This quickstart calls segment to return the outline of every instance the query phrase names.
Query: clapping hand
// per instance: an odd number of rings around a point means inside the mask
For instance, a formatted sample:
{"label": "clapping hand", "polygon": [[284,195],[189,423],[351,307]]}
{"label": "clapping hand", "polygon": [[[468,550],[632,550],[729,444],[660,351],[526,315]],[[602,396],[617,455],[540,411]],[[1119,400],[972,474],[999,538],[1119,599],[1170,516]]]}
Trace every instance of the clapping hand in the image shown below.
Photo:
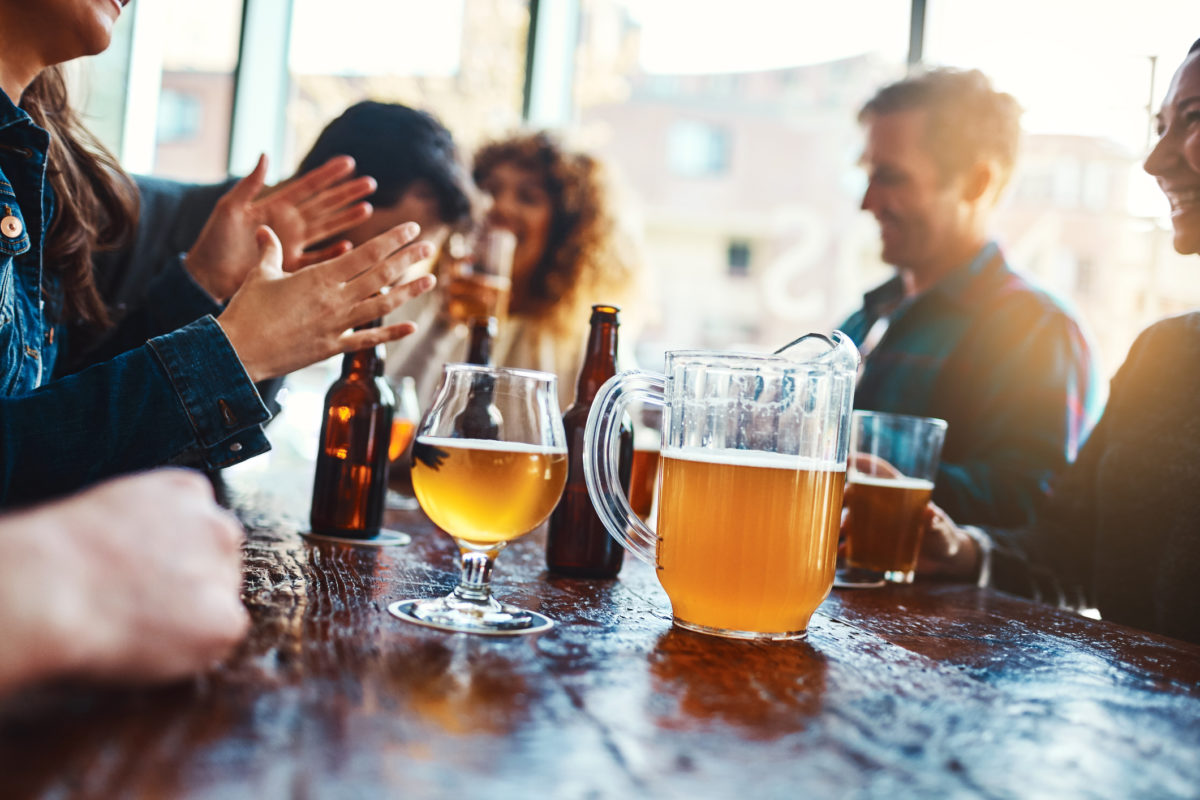
{"label": "clapping hand", "polygon": [[219,302],[223,302],[235,292],[260,260],[254,232],[262,225],[269,226],[279,238],[283,270],[292,271],[342,255],[350,249],[349,242],[337,241],[315,252],[306,251],[312,245],[326,241],[366,220],[372,213],[371,205],[361,200],[375,191],[375,179],[366,176],[352,177],[355,166],[353,159],[346,156],[335,157],[307,173],[264,192],[267,159],[263,155],[253,171],[241,180],[220,199],[186,258],[185,264],[192,277]]}
{"label": "clapping hand", "polygon": [[405,336],[416,329],[410,321],[356,331],[352,329],[384,317],[402,303],[432,288],[436,280],[430,274],[411,278],[409,268],[434,254],[431,243],[415,241],[420,226],[406,222],[379,235],[351,251],[292,274],[282,270],[282,245],[269,227],[261,226],[256,233],[259,259],[218,320],[251,379],[255,382],[284,374],[337,354],[371,347]]}

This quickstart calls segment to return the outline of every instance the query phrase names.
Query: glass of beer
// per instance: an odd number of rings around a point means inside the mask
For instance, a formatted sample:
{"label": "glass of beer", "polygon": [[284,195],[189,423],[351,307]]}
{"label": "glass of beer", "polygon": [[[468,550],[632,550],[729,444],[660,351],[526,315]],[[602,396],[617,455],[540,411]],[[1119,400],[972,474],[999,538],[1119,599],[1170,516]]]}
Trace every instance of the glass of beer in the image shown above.
{"label": "glass of beer", "polygon": [[[634,555],[654,565],[678,626],[699,632],[746,639],[790,639],[804,636],[813,612],[828,595],[833,581],[849,439],[849,422],[858,361],[857,351],[846,336],[837,332],[820,353],[805,361],[765,355],[687,351],[667,352],[665,376],[643,371],[623,372],[605,383],[593,404],[584,439],[584,469],[590,497],[608,531]],[[618,483],[617,433],[628,404],[638,402],[662,406],[661,473],[656,532],[638,518]]]}
{"label": "glass of beer", "polygon": [[643,521],[653,525],[651,518],[658,479],[661,448],[661,407],[646,405],[633,414],[634,424],[634,447],[629,492],[629,501],[634,513]]}
{"label": "glass of beer", "polygon": [[466,325],[471,319],[494,317],[502,319],[506,316],[511,292],[511,276],[516,237],[512,232],[504,229],[487,227],[475,233],[467,256],[456,260],[451,264],[449,278],[445,291],[445,310],[451,321]]}
{"label": "glass of beer", "polygon": [[[413,440],[420,417],[420,410],[415,381],[411,376],[404,376],[392,386],[396,399],[388,453],[390,469],[393,475],[397,474],[400,464]],[[416,498],[393,489],[388,489],[385,507],[389,510],[414,510],[420,507]]]}
{"label": "glass of beer", "polygon": [[[873,578],[899,583],[911,583],[914,577],[925,513],[934,485],[947,423],[941,419],[856,410],[853,415],[848,480],[845,496],[846,563],[859,582]],[[839,584],[852,584],[856,579],[839,575]]]}
{"label": "glass of beer", "polygon": [[390,604],[389,611],[401,619],[449,631],[497,635],[532,633],[549,629],[553,623],[541,614],[498,602],[492,595],[490,580],[495,556],[511,541],[527,533],[545,521],[558,502],[566,480],[568,456],[557,398],[556,377],[550,373],[464,364],[446,364],[439,392],[418,428],[413,450],[412,482],[420,505],[432,521],[456,540],[461,556],[460,582],[447,597],[406,600]]}

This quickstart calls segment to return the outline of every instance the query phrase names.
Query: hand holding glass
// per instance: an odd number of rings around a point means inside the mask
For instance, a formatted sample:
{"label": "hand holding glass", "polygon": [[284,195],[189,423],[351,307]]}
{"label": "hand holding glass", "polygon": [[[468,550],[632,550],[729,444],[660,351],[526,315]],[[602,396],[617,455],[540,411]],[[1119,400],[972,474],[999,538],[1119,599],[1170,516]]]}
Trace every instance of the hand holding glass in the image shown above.
{"label": "hand holding glass", "polygon": [[476,234],[468,257],[456,261],[451,265],[449,278],[445,291],[447,315],[455,322],[465,324],[476,318],[495,317],[502,320],[506,315],[511,291],[511,274],[516,241],[515,235],[506,229],[486,228]]}
{"label": "hand holding glass", "polygon": [[438,396],[420,424],[413,450],[413,484],[418,500],[430,519],[454,538],[461,553],[461,577],[453,592],[445,598],[403,601],[389,605],[389,611],[402,619],[446,630],[497,635],[539,632],[554,624],[542,615],[500,603],[491,594],[490,575],[496,555],[512,540],[526,534],[545,521],[559,500],[566,480],[567,450],[557,400],[556,376],[548,373],[447,363]]}
{"label": "hand holding glass", "polygon": [[939,419],[856,410],[852,419],[851,454],[845,502],[847,513],[845,525],[847,533],[846,561],[850,567],[881,573],[885,580],[909,584],[914,577],[925,510],[932,494],[947,423]]}

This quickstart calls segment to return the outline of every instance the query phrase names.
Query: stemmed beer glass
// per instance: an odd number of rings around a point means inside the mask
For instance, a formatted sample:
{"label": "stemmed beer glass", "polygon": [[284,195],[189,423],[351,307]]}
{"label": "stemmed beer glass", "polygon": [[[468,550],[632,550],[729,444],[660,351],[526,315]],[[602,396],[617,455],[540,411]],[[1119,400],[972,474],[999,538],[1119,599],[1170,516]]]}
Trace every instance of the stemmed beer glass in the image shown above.
{"label": "stemmed beer glass", "polygon": [[549,516],[564,490],[568,459],[565,438],[557,403],[556,376],[545,372],[447,363],[437,397],[421,422],[413,449],[412,483],[420,505],[433,522],[455,539],[461,554],[461,579],[451,594],[443,598],[406,600],[390,604],[389,611],[401,619],[444,630],[499,635],[541,632],[554,624],[543,615],[500,603],[492,596],[490,578],[495,556],[511,541],[533,530]]}

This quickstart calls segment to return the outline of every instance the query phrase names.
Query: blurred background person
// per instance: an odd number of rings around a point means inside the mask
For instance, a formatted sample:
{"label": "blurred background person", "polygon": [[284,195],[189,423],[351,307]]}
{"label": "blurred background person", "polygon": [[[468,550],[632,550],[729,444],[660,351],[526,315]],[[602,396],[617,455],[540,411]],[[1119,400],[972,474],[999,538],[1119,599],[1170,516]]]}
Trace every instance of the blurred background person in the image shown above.
{"label": "blurred background person", "polygon": [[[582,364],[591,304],[608,303],[621,306],[621,342],[624,353],[630,353],[643,310],[640,292],[642,266],[634,241],[619,221],[608,170],[595,156],[570,150],[547,132],[520,134],[484,145],[475,154],[471,175],[481,193],[482,227],[508,230],[515,236],[510,293],[491,351],[497,366],[539,369],[557,374],[560,404],[564,409],[573,399],[576,379]],[[415,379],[423,404],[430,401],[444,363],[466,360],[467,328],[446,316],[448,281],[441,277],[441,288],[430,295],[427,314],[416,318],[423,332],[410,342],[390,348],[387,373],[394,377],[409,375]],[[631,357],[624,357],[624,366],[634,367]]]}
{"label": "blurred background person", "polygon": [[[1033,526],[1016,529],[962,529],[936,508],[923,541],[919,575],[967,580],[1078,609],[1096,608],[1104,619],[1200,643],[1200,585],[1194,570],[1200,559],[1200,493],[1200,415],[1196,403],[1200,387],[1200,311],[1158,321],[1140,335],[1113,380],[1106,411],[1072,467],[1055,484],[1053,494]],[[1174,76],[1158,116],[1158,138],[1144,165],[1170,201],[1175,250],[1182,254],[1200,254],[1200,43],[1198,39]]]}
{"label": "blurred background person", "polygon": [[995,91],[981,72],[938,69],[915,74],[878,90],[859,112],[867,140],[861,161],[869,180],[860,205],[878,220],[884,261],[896,269],[896,276],[863,295],[863,306],[840,326],[860,348],[864,358],[855,395],[855,408],[946,419],[948,427],[933,499],[956,518],[971,523],[1020,524],[1027,521],[1055,475],[1065,469],[1098,416],[1100,403],[1091,348],[1079,324],[1059,301],[1010,268],[991,232],[992,214],[1012,172],[1018,149],[1020,109],[1012,95]]}
{"label": "blurred background person", "polygon": [[165,681],[205,670],[231,651],[247,630],[249,619],[239,597],[242,583],[241,528],[232,515],[216,506],[208,483],[195,472],[163,470],[112,480],[70,498],[0,516],[0,638],[0,696],[34,682],[61,678],[129,682]]}

